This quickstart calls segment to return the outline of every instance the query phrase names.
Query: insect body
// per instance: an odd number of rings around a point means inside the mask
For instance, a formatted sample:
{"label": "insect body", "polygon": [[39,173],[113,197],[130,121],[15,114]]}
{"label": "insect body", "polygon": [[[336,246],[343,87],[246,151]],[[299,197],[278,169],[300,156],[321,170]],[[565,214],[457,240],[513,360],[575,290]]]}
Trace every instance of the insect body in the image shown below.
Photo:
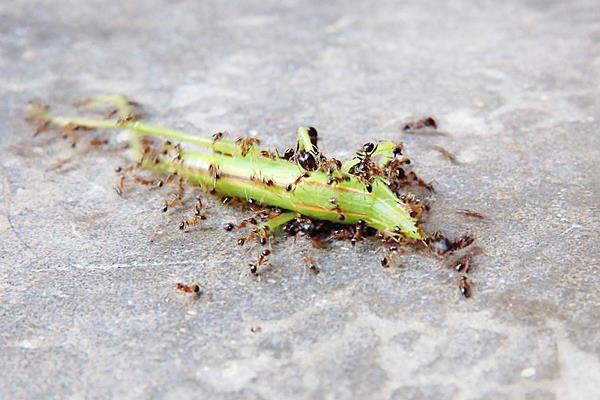
{"label": "insect body", "polygon": [[[46,108],[36,107],[31,110],[30,117],[42,123],[48,122],[59,127],[76,126],[84,128],[125,129],[132,132],[131,147],[139,161],[138,166],[164,174],[176,174],[180,180],[203,187],[222,196],[245,199],[255,204],[276,207],[288,212],[273,218],[280,226],[301,215],[314,219],[354,225],[359,222],[396,238],[402,237],[406,240],[425,240],[426,235],[419,225],[420,214],[413,203],[404,201],[397,191],[389,186],[386,166],[402,153],[402,145],[388,141],[365,144],[353,159],[343,164],[336,160],[329,160],[319,152],[317,145],[317,133],[315,129],[302,127],[298,129],[298,143],[296,149],[286,152],[283,156],[263,157],[265,150],[259,147],[256,138],[226,140],[220,135],[213,137],[202,137],[179,131],[158,127],[133,118],[124,118],[114,121],[100,119],[57,117],[51,116]],[[184,192],[180,189],[164,206],[164,210],[181,201]],[[272,223],[267,228],[276,229],[276,224]],[[336,199],[333,207],[330,199]],[[193,220],[184,226],[197,222]]]}

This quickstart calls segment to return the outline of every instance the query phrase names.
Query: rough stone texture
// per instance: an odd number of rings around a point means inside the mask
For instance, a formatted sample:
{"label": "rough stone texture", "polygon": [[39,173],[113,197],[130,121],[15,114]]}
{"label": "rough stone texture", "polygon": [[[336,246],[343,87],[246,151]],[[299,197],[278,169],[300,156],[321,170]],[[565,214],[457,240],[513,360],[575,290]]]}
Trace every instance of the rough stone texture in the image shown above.
{"label": "rough stone texture", "polygon": [[[0,201],[0,398],[180,398],[569,399],[600,398],[600,244],[600,136],[600,9],[596,1],[441,2],[400,2],[248,1],[241,2],[185,1],[26,1],[0,2]],[[404,141],[421,174],[437,183],[438,192],[428,227],[454,234],[473,231],[485,253],[475,261],[473,299],[464,300],[457,289],[457,276],[428,257],[406,257],[398,268],[382,270],[376,244],[337,245],[313,255],[323,272],[315,277],[303,267],[300,254],[310,249],[307,243],[290,241],[277,245],[272,268],[260,281],[249,276],[244,265],[245,255],[220,225],[244,214],[212,203],[207,223],[185,235],[176,229],[184,211],[162,214],[158,208],[168,192],[129,187],[124,200],[115,196],[113,167],[124,162],[117,152],[87,152],[83,141],[75,151],[51,134],[31,139],[31,128],[22,121],[25,102],[40,97],[64,112],[75,98],[113,92],[125,93],[144,103],[151,118],[161,124],[205,132],[226,129],[235,135],[255,130],[266,143],[283,148],[293,142],[295,126],[308,123],[319,127],[325,150],[344,158],[367,140],[386,137]],[[447,136],[402,135],[402,122],[412,117],[433,114]],[[200,281],[205,294],[195,303],[175,295],[174,283]],[[462,164],[454,167],[431,148],[441,144],[456,154]],[[476,209],[489,217],[483,222],[468,220],[454,212],[460,208]],[[74,157],[59,168],[57,161]]]}

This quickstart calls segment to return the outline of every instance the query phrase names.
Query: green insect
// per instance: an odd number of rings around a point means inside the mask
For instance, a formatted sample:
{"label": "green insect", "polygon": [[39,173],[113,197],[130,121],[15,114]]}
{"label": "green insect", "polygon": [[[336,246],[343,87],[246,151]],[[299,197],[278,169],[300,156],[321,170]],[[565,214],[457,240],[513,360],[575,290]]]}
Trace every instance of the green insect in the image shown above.
{"label": "green insect", "polygon": [[298,139],[295,147],[280,155],[259,147],[256,139],[225,140],[219,133],[210,138],[155,126],[139,120],[133,110],[134,103],[123,96],[108,96],[89,100],[90,105],[110,104],[116,108],[112,115],[119,114],[119,120],[53,116],[45,107],[31,106],[28,119],[37,121],[43,127],[50,125],[72,130],[96,128],[131,131],[131,147],[139,166],[159,173],[170,174],[175,173],[192,184],[226,196],[240,198],[260,205],[276,207],[285,211],[260,224],[259,228],[271,232],[300,216],[343,224],[365,224],[377,230],[385,237],[395,241],[414,242],[427,240],[427,235],[419,224],[423,206],[412,197],[401,195],[401,188],[413,184],[430,188],[412,172],[408,172],[406,159],[402,158],[403,145],[389,141],[368,143],[351,159],[345,163],[323,156],[317,145],[317,133],[314,128],[300,127],[297,132]]}

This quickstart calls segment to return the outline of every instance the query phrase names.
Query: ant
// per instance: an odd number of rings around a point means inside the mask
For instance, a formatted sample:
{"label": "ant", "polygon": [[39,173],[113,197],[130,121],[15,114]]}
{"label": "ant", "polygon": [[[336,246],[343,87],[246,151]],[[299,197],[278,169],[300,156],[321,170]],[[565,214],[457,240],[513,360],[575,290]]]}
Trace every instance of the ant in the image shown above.
{"label": "ant", "polygon": [[459,281],[459,282],[458,286],[461,293],[465,298],[470,298],[472,293],[470,280],[469,280],[467,276],[462,276]]}
{"label": "ant", "polygon": [[94,129],[80,125],[71,122],[61,128],[62,132],[62,139],[72,138],[71,147],[75,148],[79,139],[79,130],[89,131]]}
{"label": "ant", "polygon": [[433,146],[435,150],[436,150],[445,158],[449,160],[452,164],[459,165],[460,163],[454,154],[450,153],[446,148],[439,146]]}
{"label": "ant", "polygon": [[371,184],[373,176],[381,175],[382,171],[380,169],[371,158],[377,149],[378,145],[370,142],[363,144],[362,150],[356,153],[356,157],[359,161],[358,163],[352,166],[349,172],[354,175],[359,177],[365,185],[368,192],[372,192],[372,184]]}
{"label": "ant", "polygon": [[316,275],[320,273],[320,270],[316,265],[311,257],[304,255],[302,257],[305,265],[310,271]]}
{"label": "ant", "polygon": [[260,144],[260,140],[257,138],[248,137],[244,138],[240,138],[236,139],[235,143],[240,147],[240,152],[243,158],[244,157],[245,157],[249,151],[252,146]]}
{"label": "ant", "polygon": [[382,267],[386,268],[390,267],[393,262],[398,256],[402,254],[399,250],[397,246],[391,246],[388,248],[389,252],[389,253],[384,256],[381,260],[381,263]]}
{"label": "ant", "polygon": [[125,116],[119,118],[116,123],[118,127],[119,126],[125,125],[126,123],[136,121],[140,119],[141,118],[141,114],[137,112],[133,111],[134,112],[131,112]]}
{"label": "ant", "polygon": [[300,183],[304,178],[309,178],[310,176],[311,175],[307,172],[305,172],[305,173],[297,177],[292,184],[288,184],[286,187],[286,191],[293,191]]}
{"label": "ant", "polygon": [[213,144],[222,139],[224,135],[224,132],[217,132],[212,135],[213,143]]}
{"label": "ant", "polygon": [[438,129],[437,128],[437,123],[431,116],[414,121],[409,122],[403,127],[403,131],[413,131],[420,130],[426,128]]}
{"label": "ant", "polygon": [[342,208],[336,203],[338,201],[334,198],[332,198],[331,197],[330,202],[335,206],[330,210],[336,212],[337,216],[340,221],[344,221],[346,217],[345,216],[342,212]]}
{"label": "ant", "polygon": [[115,187],[114,188],[117,195],[122,196],[124,191],[125,177],[124,175],[120,177]]}
{"label": "ant", "polygon": [[176,289],[186,293],[196,293],[196,294],[200,293],[200,286],[196,283],[190,285],[182,283],[177,283],[176,285]]}
{"label": "ant", "polygon": [[271,152],[267,150],[261,150],[259,154],[262,157],[275,160],[276,158],[277,160],[278,156],[276,153]]}
{"label": "ant", "polygon": [[264,178],[262,180],[263,184],[264,184],[269,187],[270,187],[274,185],[274,181],[272,179],[268,179]]}
{"label": "ant", "polygon": [[467,217],[470,217],[478,219],[485,219],[485,217],[480,213],[476,211],[465,209],[461,209],[463,210],[458,210],[457,213],[461,214]]}
{"label": "ant", "polygon": [[259,274],[258,272],[258,268],[263,265],[265,265],[268,261],[267,257],[271,254],[271,250],[267,249],[264,249],[259,255],[256,262],[254,263],[249,263],[250,268],[250,272],[255,276]]}
{"label": "ant", "polygon": [[208,170],[209,174],[211,177],[213,181],[213,188],[216,184],[216,181],[221,178],[221,175],[219,166],[215,164],[210,164]]}
{"label": "ant", "polygon": [[352,246],[355,246],[357,241],[359,241],[363,239],[367,226],[366,221],[361,219],[361,220],[357,221],[357,223],[355,229],[354,234],[350,240]]}
{"label": "ant", "polygon": [[329,158],[331,159],[324,160],[320,165],[320,169],[325,172],[330,176],[335,172],[341,170],[342,165],[341,161],[338,160],[334,158]]}
{"label": "ant", "polygon": [[163,212],[167,212],[169,208],[173,207],[176,204],[182,203],[185,192],[185,179],[183,178],[179,178],[178,189],[176,193],[172,195],[169,199],[165,201],[162,210]]}
{"label": "ant", "polygon": [[94,138],[90,140],[90,145],[95,147],[105,145],[109,143],[108,139],[104,138]]}
{"label": "ant", "polygon": [[469,235],[464,235],[458,239],[451,241],[439,232],[436,232],[432,235],[426,239],[426,243],[431,246],[432,250],[439,256],[443,256],[447,254],[464,248],[468,246],[474,242],[475,238]]}
{"label": "ant", "polygon": [[198,224],[201,221],[207,218],[202,212],[203,205],[200,196],[197,196],[195,205],[194,216],[188,219],[181,222],[179,226],[179,230],[184,230],[190,227],[190,226]]}
{"label": "ant", "polygon": [[138,183],[142,185],[149,185],[153,184],[160,187],[162,184],[160,180],[149,179],[143,178],[139,176],[134,176],[134,180]]}
{"label": "ant", "polygon": [[201,296],[202,292],[200,286],[196,283],[190,284],[178,283],[175,285],[175,289],[185,294],[191,295],[191,299],[196,300]]}
{"label": "ant", "polygon": [[467,274],[470,270],[472,265],[472,258],[471,254],[465,254],[456,261],[456,266],[455,264],[454,269],[458,272]]}

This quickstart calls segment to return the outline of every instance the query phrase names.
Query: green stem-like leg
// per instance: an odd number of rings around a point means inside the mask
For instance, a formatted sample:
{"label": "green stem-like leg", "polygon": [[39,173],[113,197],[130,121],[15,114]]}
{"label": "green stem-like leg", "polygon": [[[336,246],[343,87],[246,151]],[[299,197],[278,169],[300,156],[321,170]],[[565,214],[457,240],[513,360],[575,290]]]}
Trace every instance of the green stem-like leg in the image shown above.
{"label": "green stem-like leg", "polygon": [[225,140],[219,140],[215,142],[208,138],[191,134],[183,131],[169,129],[150,124],[140,121],[122,121],[108,120],[80,117],[72,117],[52,116],[43,108],[35,106],[28,111],[30,116],[41,121],[47,121],[62,128],[72,125],[88,128],[115,129],[125,129],[130,130],[144,136],[156,137],[195,145],[201,147],[211,149],[217,152],[230,155],[238,155],[239,151],[238,146],[233,141]]}
{"label": "green stem-like leg", "polygon": [[292,220],[298,217],[298,213],[294,212],[285,212],[264,222],[259,225],[259,229],[267,229],[272,232],[279,227]]}
{"label": "green stem-like leg", "polygon": [[132,101],[127,97],[123,95],[109,95],[105,96],[99,96],[83,100],[78,102],[77,105],[84,106],[92,106],[111,105],[116,109],[119,116],[124,117],[128,115],[133,112],[135,107],[136,103]]}

